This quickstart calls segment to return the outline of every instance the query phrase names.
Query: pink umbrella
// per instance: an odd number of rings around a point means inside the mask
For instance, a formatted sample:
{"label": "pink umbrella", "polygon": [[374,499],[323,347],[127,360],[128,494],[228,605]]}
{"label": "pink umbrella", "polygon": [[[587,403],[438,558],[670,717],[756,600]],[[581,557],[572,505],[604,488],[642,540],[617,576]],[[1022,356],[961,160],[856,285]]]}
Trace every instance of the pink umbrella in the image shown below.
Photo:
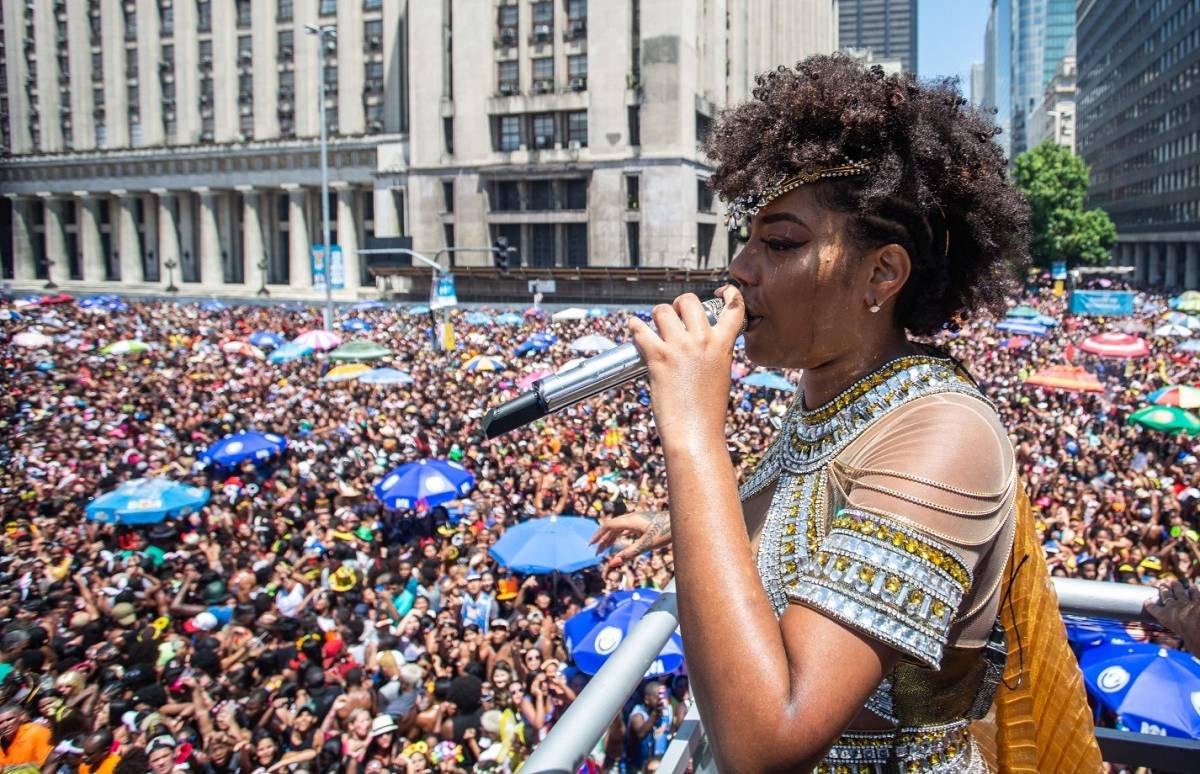
{"label": "pink umbrella", "polygon": [[521,377],[517,382],[517,386],[522,390],[527,390],[532,386],[535,381],[554,374],[554,370],[539,370]]}
{"label": "pink umbrella", "polygon": [[265,358],[264,351],[245,341],[237,340],[232,340],[221,345],[222,351],[226,353],[256,358],[261,360]]}
{"label": "pink umbrella", "polygon": [[310,347],[314,350],[320,351],[333,349],[341,345],[342,341],[341,337],[332,332],[324,330],[310,330],[298,336],[293,341],[299,344]]}
{"label": "pink umbrella", "polygon": [[1102,357],[1119,358],[1134,358],[1147,356],[1150,352],[1149,347],[1143,339],[1129,334],[1110,332],[1091,336],[1084,340],[1080,346],[1082,350]]}

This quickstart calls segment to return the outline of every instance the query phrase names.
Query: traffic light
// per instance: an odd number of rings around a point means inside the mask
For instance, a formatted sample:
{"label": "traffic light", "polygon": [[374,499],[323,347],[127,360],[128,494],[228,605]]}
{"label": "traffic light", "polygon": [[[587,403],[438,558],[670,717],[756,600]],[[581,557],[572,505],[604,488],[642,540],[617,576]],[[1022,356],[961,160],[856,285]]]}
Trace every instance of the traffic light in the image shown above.
{"label": "traffic light", "polygon": [[510,267],[510,262],[515,256],[516,252],[516,248],[509,245],[507,237],[503,236],[498,236],[492,249],[495,254],[495,264],[501,273],[507,273]]}

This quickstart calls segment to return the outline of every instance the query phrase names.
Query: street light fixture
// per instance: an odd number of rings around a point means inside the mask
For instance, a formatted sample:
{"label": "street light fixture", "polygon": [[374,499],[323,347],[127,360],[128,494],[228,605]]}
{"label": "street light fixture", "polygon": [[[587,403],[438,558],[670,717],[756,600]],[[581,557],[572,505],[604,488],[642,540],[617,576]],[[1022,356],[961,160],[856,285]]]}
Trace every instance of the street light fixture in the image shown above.
{"label": "street light fixture", "polygon": [[56,263],[52,258],[47,257],[42,261],[46,268],[46,273],[47,281],[43,287],[44,289],[51,290],[59,288],[53,280],[52,268]]}
{"label": "street light fixture", "polygon": [[173,271],[178,265],[176,261],[172,258],[167,258],[163,264],[168,272],[168,283],[164,290],[173,293],[179,291],[173,280]]}
{"label": "street light fixture", "polygon": [[325,68],[327,39],[336,39],[336,26],[331,24],[324,25],[305,25],[306,33],[318,36],[320,52],[319,89],[320,98],[318,102],[320,135],[320,161],[322,180],[322,191],[321,200],[322,212],[324,280],[325,294],[324,330],[333,330],[332,278],[329,211],[328,138],[326,111],[326,93]]}
{"label": "street light fixture", "polygon": [[256,294],[260,296],[269,296],[270,294],[266,286],[266,274],[268,263],[265,257],[258,261],[256,265],[259,271],[260,277],[260,287]]}

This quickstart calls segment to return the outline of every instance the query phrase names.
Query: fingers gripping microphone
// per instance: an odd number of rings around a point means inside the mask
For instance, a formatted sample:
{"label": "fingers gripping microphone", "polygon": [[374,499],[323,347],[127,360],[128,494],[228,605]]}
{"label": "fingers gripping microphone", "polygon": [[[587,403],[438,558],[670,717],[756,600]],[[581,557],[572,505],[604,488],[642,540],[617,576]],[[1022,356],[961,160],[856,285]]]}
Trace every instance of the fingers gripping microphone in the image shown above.
{"label": "fingers gripping microphone", "polygon": [[[484,432],[489,439],[496,437],[593,396],[606,390],[645,375],[647,368],[634,344],[630,342],[590,358],[574,368],[536,381],[530,390],[516,398],[488,411],[481,422]],[[716,324],[724,303],[722,299],[711,299],[703,303],[710,324]]]}

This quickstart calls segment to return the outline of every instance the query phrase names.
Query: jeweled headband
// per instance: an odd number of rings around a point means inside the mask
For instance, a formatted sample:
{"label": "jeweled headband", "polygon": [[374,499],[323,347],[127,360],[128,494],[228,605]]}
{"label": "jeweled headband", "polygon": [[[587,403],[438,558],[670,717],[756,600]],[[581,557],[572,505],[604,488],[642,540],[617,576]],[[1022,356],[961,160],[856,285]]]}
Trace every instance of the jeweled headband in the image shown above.
{"label": "jeweled headband", "polygon": [[821,180],[865,174],[870,170],[870,165],[864,162],[852,162],[845,165],[806,171],[792,176],[782,176],[772,185],[761,191],[738,196],[729,203],[726,209],[726,221],[728,229],[735,232],[747,224],[761,209],[780,196],[804,184],[816,182]]}

